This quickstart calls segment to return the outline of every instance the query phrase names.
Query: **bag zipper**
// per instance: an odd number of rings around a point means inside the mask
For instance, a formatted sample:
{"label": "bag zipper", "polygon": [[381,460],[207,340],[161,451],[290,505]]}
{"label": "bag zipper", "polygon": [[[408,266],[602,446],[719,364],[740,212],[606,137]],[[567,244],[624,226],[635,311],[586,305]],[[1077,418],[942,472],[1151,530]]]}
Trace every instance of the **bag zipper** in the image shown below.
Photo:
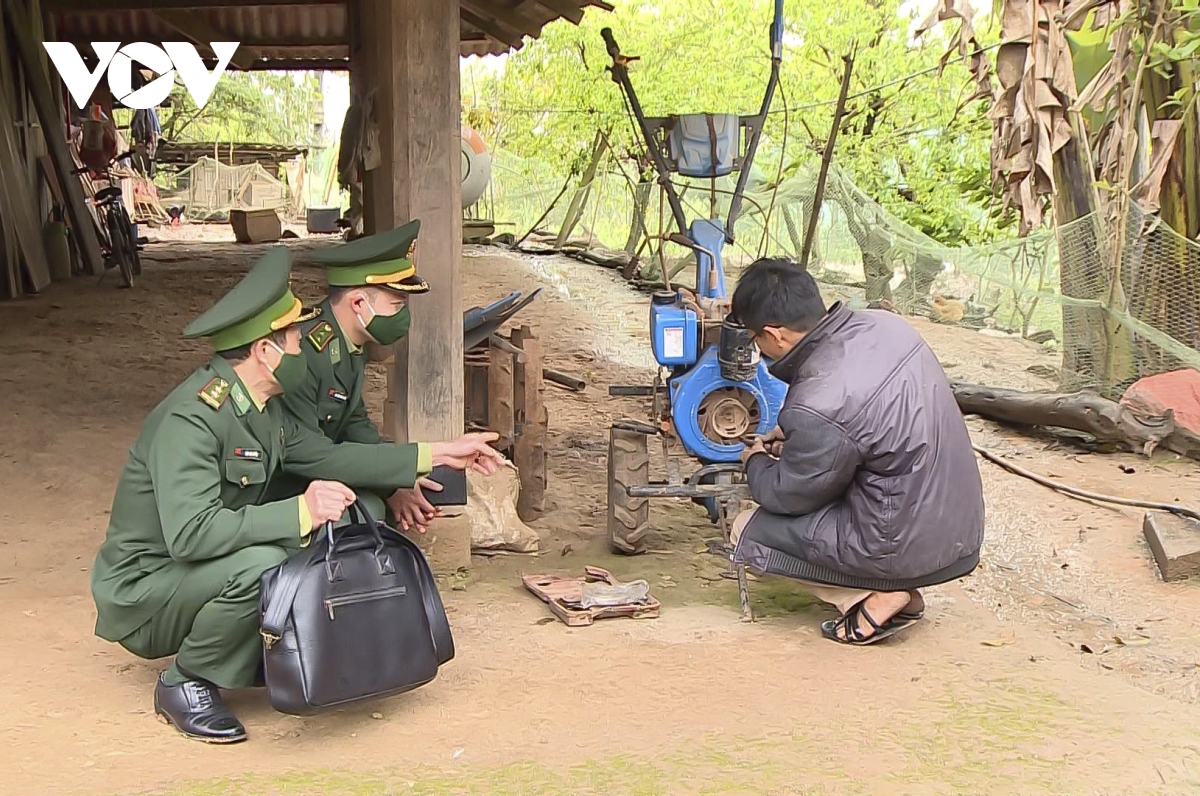
{"label": "bag zipper", "polygon": [[335,619],[335,608],[342,606],[382,599],[394,596],[402,596],[407,594],[407,586],[395,586],[371,591],[359,592],[331,597],[324,600],[331,621]]}

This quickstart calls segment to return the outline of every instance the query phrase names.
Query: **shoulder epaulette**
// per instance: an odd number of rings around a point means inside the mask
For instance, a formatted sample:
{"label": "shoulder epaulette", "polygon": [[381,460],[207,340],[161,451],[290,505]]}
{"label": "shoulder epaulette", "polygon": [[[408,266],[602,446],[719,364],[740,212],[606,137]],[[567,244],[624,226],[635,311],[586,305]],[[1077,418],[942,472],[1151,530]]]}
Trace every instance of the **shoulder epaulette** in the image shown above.
{"label": "shoulder epaulette", "polygon": [[230,390],[230,384],[224,379],[219,377],[215,377],[204,386],[197,394],[200,400],[201,400],[215,410],[219,410],[228,397]]}
{"label": "shoulder epaulette", "polygon": [[334,331],[331,325],[328,321],[321,321],[311,330],[307,336],[314,347],[318,352],[323,351],[330,341],[334,336]]}

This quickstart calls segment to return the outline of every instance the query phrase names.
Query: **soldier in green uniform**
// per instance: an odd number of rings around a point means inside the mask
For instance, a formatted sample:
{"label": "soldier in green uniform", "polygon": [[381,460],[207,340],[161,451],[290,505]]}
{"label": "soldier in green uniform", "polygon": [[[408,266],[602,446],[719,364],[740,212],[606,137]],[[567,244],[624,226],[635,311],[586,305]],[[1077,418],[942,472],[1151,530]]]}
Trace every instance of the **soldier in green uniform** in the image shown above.
{"label": "soldier in green uniform", "polygon": [[[237,742],[247,737],[243,725],[226,709],[218,689],[255,685],[261,660],[258,606],[260,576],[306,544],[321,524],[338,519],[356,496],[350,487],[388,491],[409,486],[436,464],[494,472],[500,456],[487,445],[491,435],[467,435],[455,441],[425,445],[336,444],[288,419],[278,401],[269,400],[305,382],[305,358],[300,355],[298,323],[304,321],[301,302],[290,292],[290,262],[286,249],[277,248],[266,254],[230,292],[185,329],[185,337],[210,337],[217,354],[176,388],[149,414],[125,464],[114,498],[109,526],[91,572],[91,589],[97,609],[96,634],[146,659],[176,656],[155,687],[155,713],[187,737],[210,742]],[[267,485],[283,470],[313,480],[298,496],[276,501],[266,500]]]}
{"label": "soldier in green uniform", "polygon": [[[367,359],[366,347],[371,341],[388,347],[405,336],[409,329],[408,296],[429,292],[429,285],[417,274],[413,257],[421,221],[415,220],[395,229],[358,239],[353,242],[313,253],[309,258],[326,267],[330,295],[319,304],[320,315],[301,324],[301,348],[309,366],[305,382],[281,397],[285,409],[298,422],[336,442],[380,443],[380,434],[369,418],[363,397]],[[362,492],[358,495],[375,517],[384,517],[385,505],[401,528],[422,530],[439,512],[421,494],[422,488],[440,491],[441,485],[423,478],[413,488],[387,493]],[[273,487],[273,496],[282,498],[301,494],[307,482],[286,476]]]}

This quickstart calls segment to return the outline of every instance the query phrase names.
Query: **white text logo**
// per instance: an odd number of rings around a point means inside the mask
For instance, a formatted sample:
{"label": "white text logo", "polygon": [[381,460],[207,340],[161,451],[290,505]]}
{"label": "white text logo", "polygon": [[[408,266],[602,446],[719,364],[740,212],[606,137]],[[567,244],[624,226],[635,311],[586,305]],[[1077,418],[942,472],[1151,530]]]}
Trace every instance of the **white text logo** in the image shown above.
{"label": "white text logo", "polygon": [[[212,73],[207,70],[194,45],[184,42],[163,42],[161,47],[145,42],[134,42],[121,46],[121,42],[92,42],[99,64],[90,73],[74,44],[62,42],[42,42],[56,67],[77,107],[84,110],[106,69],[109,88],[118,102],[131,109],[147,109],[160,104],[171,92],[176,70],[198,108],[204,107],[238,47],[239,42],[211,42],[210,45],[218,60]],[[135,91],[132,86],[133,61],[139,62],[159,76]]]}

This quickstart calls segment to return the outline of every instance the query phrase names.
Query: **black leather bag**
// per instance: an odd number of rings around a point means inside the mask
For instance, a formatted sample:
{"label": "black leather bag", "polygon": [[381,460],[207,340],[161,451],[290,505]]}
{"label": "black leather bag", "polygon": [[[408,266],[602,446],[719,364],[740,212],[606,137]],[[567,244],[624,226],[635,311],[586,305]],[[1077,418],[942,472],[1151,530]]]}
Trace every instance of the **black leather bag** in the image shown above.
{"label": "black leather bag", "polygon": [[434,578],[420,547],[395,530],[373,519],[358,501],[351,508],[351,524],[334,529],[330,523],[312,545],[262,575],[260,599],[261,626],[264,643],[264,669],[269,702],[276,711],[294,715],[309,715],[324,709],[411,690],[435,679],[439,666],[454,658],[453,638]]}

